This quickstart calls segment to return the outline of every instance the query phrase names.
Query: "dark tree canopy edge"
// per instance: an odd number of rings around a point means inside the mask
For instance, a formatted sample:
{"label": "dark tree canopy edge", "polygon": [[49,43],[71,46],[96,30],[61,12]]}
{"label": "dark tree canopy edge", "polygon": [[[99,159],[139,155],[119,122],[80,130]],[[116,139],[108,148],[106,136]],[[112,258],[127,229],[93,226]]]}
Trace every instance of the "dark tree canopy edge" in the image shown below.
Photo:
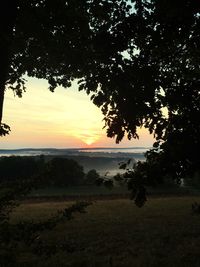
{"label": "dark tree canopy edge", "polygon": [[[147,161],[150,165],[145,167],[145,172],[152,173],[154,177],[172,174],[176,179],[199,171],[199,161],[198,156],[200,145],[200,118],[199,114],[200,102],[200,67],[199,63],[200,55],[200,2],[195,0],[134,0],[130,1],[122,0],[78,0],[74,1],[24,0],[17,1],[7,1],[9,6],[1,9],[3,24],[1,24],[1,54],[4,64],[1,64],[0,98],[2,107],[5,86],[12,89],[16,95],[21,96],[25,88],[24,75],[48,80],[50,90],[54,91],[57,86],[69,87],[74,79],[79,79],[79,90],[84,90],[91,95],[91,99],[103,112],[108,137],[115,137],[118,144],[125,136],[129,139],[138,138],[137,127],[147,127],[157,140],[152,151],[147,153]],[[150,167],[154,162],[161,173],[154,175],[154,171]],[[0,133],[6,134],[10,130],[2,124]],[[5,12],[7,7],[11,12]],[[164,108],[167,112],[163,113]]]}

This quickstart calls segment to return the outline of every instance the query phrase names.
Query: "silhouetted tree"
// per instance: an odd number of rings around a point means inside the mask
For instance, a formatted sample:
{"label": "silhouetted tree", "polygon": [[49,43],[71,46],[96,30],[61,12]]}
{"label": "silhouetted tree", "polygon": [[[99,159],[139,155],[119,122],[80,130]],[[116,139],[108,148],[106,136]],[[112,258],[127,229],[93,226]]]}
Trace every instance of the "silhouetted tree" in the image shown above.
{"label": "silhouetted tree", "polygon": [[0,171],[1,169],[0,176],[0,183],[5,182],[28,179],[31,177],[37,176],[38,175],[43,171],[44,167],[40,159],[41,158],[31,157],[11,156],[9,157],[0,157]]}
{"label": "silhouetted tree", "polygon": [[84,50],[86,54],[84,42],[87,42],[88,36],[87,37],[88,22],[85,15],[86,9],[85,5],[87,1],[48,1],[32,0],[28,2],[23,0],[9,0],[1,7],[0,14],[1,18],[0,35],[0,50],[1,56],[0,79],[0,111],[1,135],[6,134],[10,129],[4,124],[2,124],[2,110],[4,93],[6,86],[10,87],[16,95],[21,96],[25,88],[25,81],[24,77],[25,74],[32,77],[43,78],[49,80],[51,91],[59,84],[65,87],[70,86],[70,81],[75,75],[78,75],[78,70],[81,65],[81,60]]}
{"label": "silhouetted tree", "polygon": [[92,170],[89,170],[87,174],[85,175],[85,179],[84,179],[86,184],[92,184],[94,185],[97,179],[101,178],[100,177],[99,173],[94,169],[90,169]]}
{"label": "silhouetted tree", "polygon": [[[172,173],[172,177],[180,177],[198,170],[200,165],[198,156],[200,145],[200,118],[199,114],[200,98],[199,82],[200,78],[199,64],[200,52],[200,2],[195,0],[130,0],[120,0],[114,1],[106,0],[48,1],[30,0],[32,1],[20,0],[16,1],[7,1],[9,6],[0,9],[3,14],[9,14],[1,25],[1,80],[0,84],[1,98],[1,108],[5,85],[9,85],[17,95],[21,96],[25,83],[23,75],[47,79],[53,91],[57,85],[68,87],[73,79],[79,79],[79,89],[91,94],[91,99],[103,111],[108,137],[116,137],[117,144],[126,135],[128,139],[138,138],[137,127],[146,127],[156,138],[155,149],[148,153],[147,161],[152,163],[156,159],[156,164],[166,159],[162,169],[166,173]],[[1,135],[5,134],[10,129],[5,125],[1,123]]]}
{"label": "silhouetted tree", "polygon": [[[68,251],[72,250],[67,239],[62,245],[49,245],[41,236],[42,232],[51,230],[59,223],[71,219],[76,212],[85,212],[85,208],[92,203],[86,202],[80,202],[62,210],[47,219],[41,220],[36,222],[31,220],[24,220],[22,219],[18,222],[14,222],[10,220],[10,215],[13,210],[20,202],[24,197],[34,189],[45,185],[45,165],[44,157],[8,157],[0,158],[0,238],[0,265],[5,267],[18,266],[17,259],[24,245],[29,247],[30,251],[39,256],[39,261],[41,255],[51,255],[56,253],[61,250]],[[81,174],[77,171],[81,169],[77,164],[71,161],[72,162],[68,162],[69,172],[73,169],[75,174]],[[63,168],[62,164],[57,164],[61,169]],[[59,178],[60,173],[59,172],[57,177]]]}
{"label": "silhouetted tree", "polygon": [[75,160],[64,158],[54,158],[48,162],[47,165],[46,176],[47,180],[47,184],[55,185],[57,186],[61,186],[78,185],[83,182],[84,176],[85,175],[83,169],[83,167],[78,164]]}

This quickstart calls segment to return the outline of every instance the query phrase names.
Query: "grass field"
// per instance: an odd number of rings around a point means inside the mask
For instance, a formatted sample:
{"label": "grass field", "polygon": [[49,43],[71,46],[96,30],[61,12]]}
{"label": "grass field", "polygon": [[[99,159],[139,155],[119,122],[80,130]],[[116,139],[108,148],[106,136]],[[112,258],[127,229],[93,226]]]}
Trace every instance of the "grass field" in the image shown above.
{"label": "grass field", "polygon": [[77,196],[75,197],[84,196],[91,196],[93,195],[98,196],[103,195],[118,194],[128,194],[129,192],[126,186],[116,186],[110,189],[105,187],[106,186],[85,185],[81,185],[82,186],[57,187],[50,187],[39,189],[36,190],[31,193],[30,196],[35,197],[60,197],[64,196],[66,197]]}
{"label": "grass field", "polygon": [[[54,198],[58,198],[75,199],[87,197],[88,198],[93,197],[93,196],[98,198],[101,196],[105,197],[106,195],[108,198],[112,195],[117,197],[124,196],[130,197],[130,191],[128,191],[127,186],[115,186],[111,188],[106,188],[105,186],[85,185],[81,185],[79,186],[57,187],[50,187],[38,189],[31,192],[29,198],[39,199]],[[147,188],[147,193],[150,195],[164,196],[165,195],[200,195],[200,190],[195,190],[194,188],[186,187],[169,187],[165,186],[158,186],[153,188],[151,187]]]}
{"label": "grass field", "polygon": [[[42,237],[49,244],[55,243],[60,244],[66,243],[71,248],[71,252],[64,251],[48,257],[43,256],[37,257],[31,254],[28,248],[25,248],[23,253],[18,255],[19,260],[22,266],[54,267],[67,266],[91,267],[95,266],[130,267],[152,267],[163,266],[200,267],[200,216],[192,214],[191,205],[194,201],[200,202],[200,197],[169,197],[165,198],[151,198],[143,208],[137,208],[134,203],[126,199],[110,200],[103,200],[95,201],[92,205],[87,208],[87,213],[83,214],[77,214],[74,219],[58,225],[54,230],[44,233]],[[26,218],[36,220],[44,219],[53,214],[58,210],[70,205],[70,202],[45,202],[41,203],[25,203],[18,207],[13,215],[12,220],[17,221],[22,218]]]}

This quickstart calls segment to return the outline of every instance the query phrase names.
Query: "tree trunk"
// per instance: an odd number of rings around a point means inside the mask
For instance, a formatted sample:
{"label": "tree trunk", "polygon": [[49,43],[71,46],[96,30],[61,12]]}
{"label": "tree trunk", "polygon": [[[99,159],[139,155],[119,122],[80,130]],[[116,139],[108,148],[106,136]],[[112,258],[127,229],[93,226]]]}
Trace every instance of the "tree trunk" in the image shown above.
{"label": "tree trunk", "polygon": [[3,111],[3,107],[4,97],[6,82],[8,78],[8,74],[10,62],[10,48],[12,43],[13,31],[15,24],[16,20],[17,8],[17,0],[5,0],[1,2],[0,7],[0,128],[2,124]]}
{"label": "tree trunk", "polygon": [[1,51],[0,54],[1,63],[0,68],[0,126],[2,122],[3,112],[3,106],[4,98],[5,86],[7,78],[9,62],[8,57],[8,53],[9,53],[7,48],[9,47],[4,47],[3,51],[1,45],[0,50]]}

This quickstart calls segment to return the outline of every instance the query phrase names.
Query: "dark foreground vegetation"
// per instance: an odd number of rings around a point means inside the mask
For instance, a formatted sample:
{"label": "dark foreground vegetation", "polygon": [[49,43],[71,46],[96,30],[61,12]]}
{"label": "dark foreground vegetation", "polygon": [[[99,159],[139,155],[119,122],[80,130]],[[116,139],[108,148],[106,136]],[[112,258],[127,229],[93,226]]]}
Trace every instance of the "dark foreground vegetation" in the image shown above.
{"label": "dark foreground vegetation", "polygon": [[[128,180],[132,181],[131,176],[133,171],[127,171],[123,174],[119,174],[112,176],[102,176],[94,169],[85,172],[84,168],[77,162],[73,159],[66,157],[50,157],[42,155],[40,156],[20,156],[0,157],[0,187],[1,191],[7,188],[14,188],[17,184],[21,188],[17,188],[19,195],[21,190],[24,198],[31,197],[74,197],[74,199],[80,196],[98,196],[113,195],[117,194],[118,196],[123,195],[130,196],[129,185],[133,186]],[[146,189],[147,195],[174,195],[199,194],[200,184],[198,175],[196,178],[184,179],[181,184],[175,182],[169,178],[164,180],[163,183],[147,186]],[[121,165],[124,169],[123,165],[127,165],[126,163]],[[133,165],[135,162],[133,159]]]}
{"label": "dark foreground vegetation", "polygon": [[[0,202],[0,253],[1,267],[26,266],[173,266],[200,266],[199,255],[199,216],[192,216],[192,211],[198,214],[198,203],[191,208],[194,199],[186,198],[153,200],[146,202],[146,187],[165,182],[169,179],[180,184],[187,181],[199,183],[200,167],[199,153],[200,149],[200,83],[199,59],[200,43],[200,2],[193,0],[153,1],[143,0],[128,0],[111,1],[107,0],[75,1],[21,0],[19,1],[4,1],[0,10],[2,22],[0,26],[0,53],[1,57],[0,72],[0,137],[10,133],[10,127],[2,121],[4,94],[7,89],[13,90],[16,96],[21,97],[26,88],[26,76],[47,79],[50,90],[54,91],[57,86],[70,87],[73,80],[78,80],[79,90],[83,90],[90,94],[92,102],[102,110],[108,137],[114,137],[118,144],[126,135],[129,139],[138,138],[138,127],[146,127],[156,138],[153,149],[146,153],[146,161],[137,163],[133,169],[127,171],[124,177],[138,207],[145,205],[142,209],[137,209],[132,202],[123,201],[107,202],[98,202],[88,209],[88,214],[79,216],[69,223],[69,220],[74,213],[82,213],[90,203],[77,203],[68,208],[59,204],[58,208],[64,208],[57,214],[52,203],[44,218],[39,211],[44,212],[44,204],[37,204],[35,216],[31,204],[23,205],[10,220],[11,212],[19,199],[41,185],[58,186],[80,185],[84,176],[82,168],[75,161],[56,159],[46,162],[40,157],[37,162],[30,158],[23,162],[18,158],[12,158],[12,165],[5,161],[1,167]],[[111,182],[107,180],[105,184],[111,188]],[[23,217],[30,220],[22,221]],[[87,182],[91,182],[89,176]]]}
{"label": "dark foreground vegetation", "polygon": [[[196,245],[199,239],[193,240],[193,235],[198,234],[199,228],[193,229],[199,219],[198,204],[193,201],[198,201],[200,197],[183,197],[187,194],[199,194],[198,190],[193,192],[190,187],[183,187],[169,182],[153,188],[147,187],[149,200],[143,210],[138,209],[130,199],[130,194],[126,183],[122,183],[123,176],[117,175],[111,182],[111,178],[102,177],[93,169],[85,173],[83,167],[73,160],[65,158],[26,157],[11,156],[0,158],[0,241],[1,239],[0,250],[1,267],[46,266],[110,266],[157,266],[161,264],[167,266],[171,265],[178,266],[199,266],[194,264],[196,250],[192,252],[192,247],[186,248],[192,242]],[[176,250],[182,236],[187,244],[179,248],[182,256],[178,257],[174,251],[170,261],[167,255],[163,252],[164,246],[167,253],[171,253],[172,248]],[[183,223],[180,230],[179,224],[182,219]],[[148,250],[151,241],[153,249]],[[188,217],[191,221],[188,227]],[[186,262],[192,265],[182,265]],[[99,181],[95,186],[95,180]],[[108,185],[106,187],[98,185]],[[175,199],[177,195],[181,196]],[[173,239],[176,234],[177,238]]]}
{"label": "dark foreground vegetation", "polygon": [[21,182],[30,183],[30,180],[32,180],[33,186],[38,187],[61,186],[75,186],[83,184],[92,184],[95,180],[99,178],[99,174],[93,168],[86,173],[85,174],[83,167],[74,160],[70,158],[57,157],[53,157],[49,158],[42,155],[37,157],[23,156],[25,157],[20,156],[0,157],[0,183],[7,184],[12,183],[17,181]]}
{"label": "dark foreground vegetation", "polygon": [[[144,267],[170,266],[177,267],[196,267],[200,266],[199,250],[200,236],[200,231],[199,216],[192,212],[191,206],[194,201],[200,201],[200,197],[168,197],[166,198],[150,198],[148,202],[142,209],[138,209],[131,200],[117,200],[95,201],[91,206],[87,208],[87,213],[83,214],[76,214],[73,220],[69,221],[64,221],[51,231],[45,231],[40,235],[37,238],[48,244],[48,251],[42,254],[42,242],[40,244],[41,251],[37,254],[33,254],[29,246],[22,245],[20,251],[16,251],[18,266],[39,266],[43,267],[58,266],[96,266],[131,267],[129,266]],[[12,215],[12,224],[25,219],[39,221],[46,219],[54,214],[59,210],[71,205],[71,202],[54,202],[34,203],[23,203]],[[59,248],[55,254],[50,254],[50,250],[56,246]]]}

